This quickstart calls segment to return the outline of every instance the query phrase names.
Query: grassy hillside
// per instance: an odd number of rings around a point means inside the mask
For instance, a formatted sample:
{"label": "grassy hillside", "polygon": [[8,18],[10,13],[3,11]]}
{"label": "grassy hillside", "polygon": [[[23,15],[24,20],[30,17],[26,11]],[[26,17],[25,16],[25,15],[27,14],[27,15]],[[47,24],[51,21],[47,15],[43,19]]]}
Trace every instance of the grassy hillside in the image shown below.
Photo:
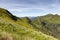
{"label": "grassy hillside", "polygon": [[42,16],[40,17],[36,17],[35,20],[34,18],[32,22],[34,25],[36,29],[37,27],[37,29],[45,34],[50,35],[56,38],[60,39],[60,16],[56,14],[57,15],[47,14],[49,15]]}
{"label": "grassy hillside", "polygon": [[[46,33],[47,29],[46,29],[46,31],[45,30],[42,30],[42,27],[45,29],[45,27],[42,26],[45,26],[45,24],[41,24],[41,22],[43,23],[42,21],[45,21],[43,20],[45,18],[41,19],[42,20],[40,23],[40,17],[38,17],[38,19],[36,18],[32,20],[29,19],[28,17],[21,18],[17,17],[10,13],[8,10],[2,8],[0,8],[0,40],[58,40],[58,39],[54,38],[54,36],[49,35]],[[50,33],[50,31],[49,31],[50,29],[49,28],[48,33]],[[56,21],[56,23],[59,23]],[[39,19],[39,21],[37,21]],[[48,27],[49,24],[47,26]],[[47,20],[45,22],[47,21]],[[60,30],[58,29],[58,30]],[[41,17],[42,18],[42,17]],[[49,27],[50,28],[50,27]],[[52,28],[52,27],[51,27]],[[52,31],[53,32],[53,31]],[[52,34],[52,33],[51,34]]]}

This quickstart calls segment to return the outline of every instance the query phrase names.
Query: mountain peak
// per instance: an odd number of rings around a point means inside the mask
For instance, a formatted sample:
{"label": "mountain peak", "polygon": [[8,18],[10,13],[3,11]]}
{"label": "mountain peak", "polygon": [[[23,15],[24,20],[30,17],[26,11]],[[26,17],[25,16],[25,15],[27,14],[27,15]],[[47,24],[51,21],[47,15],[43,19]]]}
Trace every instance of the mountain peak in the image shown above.
{"label": "mountain peak", "polygon": [[1,8],[0,9],[0,14],[3,14],[12,15],[8,10]]}
{"label": "mountain peak", "polygon": [[8,16],[14,20],[17,20],[17,17],[15,16],[7,10],[2,8],[0,8],[0,17],[8,17]]}

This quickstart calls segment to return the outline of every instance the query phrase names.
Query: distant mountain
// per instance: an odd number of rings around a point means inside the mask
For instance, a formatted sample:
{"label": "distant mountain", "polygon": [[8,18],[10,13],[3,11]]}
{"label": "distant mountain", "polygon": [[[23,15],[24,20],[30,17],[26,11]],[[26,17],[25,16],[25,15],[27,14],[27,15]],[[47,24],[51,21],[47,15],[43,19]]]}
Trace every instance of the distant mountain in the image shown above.
{"label": "distant mountain", "polygon": [[33,20],[32,22],[35,27],[36,28],[40,31],[45,34],[50,35],[56,38],[60,39],[60,16],[56,14],[57,15],[49,14],[47,15],[38,17],[34,19]]}
{"label": "distant mountain", "polygon": [[31,17],[33,18],[25,17],[21,18],[17,17],[12,14],[7,10],[2,8],[0,8],[0,40],[59,40],[60,36],[60,28],[59,30],[60,26],[60,16],[58,15],[49,15],[37,17]]}

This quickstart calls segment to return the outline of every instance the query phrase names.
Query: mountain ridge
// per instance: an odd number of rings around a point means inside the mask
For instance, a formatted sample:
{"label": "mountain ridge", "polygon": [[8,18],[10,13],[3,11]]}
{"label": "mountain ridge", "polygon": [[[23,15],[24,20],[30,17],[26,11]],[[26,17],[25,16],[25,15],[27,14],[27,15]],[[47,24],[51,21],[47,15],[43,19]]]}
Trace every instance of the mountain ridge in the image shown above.
{"label": "mountain ridge", "polygon": [[[44,18],[46,18],[45,16],[40,18],[40,17],[36,17],[34,19],[29,19],[29,17],[19,18],[19,17],[14,16],[13,14],[10,13],[8,10],[0,8],[0,34],[1,36],[0,36],[0,40],[59,40],[57,39],[56,35],[52,36],[52,35],[49,35],[53,33],[50,33],[49,31],[47,31],[47,33],[45,33],[47,29],[46,28],[45,25],[46,25],[46,23],[47,23],[48,25],[47,25],[48,28],[50,27],[48,27],[49,24],[46,21],[47,21],[47,20],[43,20]],[[47,33],[50,33],[50,34],[47,34]],[[42,29],[42,27],[44,28]],[[45,29],[45,31],[43,29]],[[48,30],[50,30],[49,28]],[[6,36],[4,36],[5,34]],[[53,32],[53,31],[50,31]],[[3,11],[1,12],[1,11]],[[2,15],[2,16],[1,16]],[[49,21],[49,20],[48,20]],[[45,22],[46,22],[46,23]],[[51,28],[52,28],[52,27]],[[55,30],[55,29],[54,30]],[[55,37],[54,37],[55,36]]]}

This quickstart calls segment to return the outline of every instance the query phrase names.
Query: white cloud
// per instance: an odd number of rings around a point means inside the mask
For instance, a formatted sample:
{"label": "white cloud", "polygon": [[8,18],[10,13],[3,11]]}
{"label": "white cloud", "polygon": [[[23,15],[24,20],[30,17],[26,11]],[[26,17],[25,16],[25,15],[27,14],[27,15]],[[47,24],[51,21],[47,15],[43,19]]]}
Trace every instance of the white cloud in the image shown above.
{"label": "white cloud", "polygon": [[[22,16],[33,16],[34,15],[34,16],[37,16],[37,15],[42,15],[47,13],[53,13],[54,14],[54,13],[59,13],[60,10],[60,4],[58,0],[50,0],[50,1],[47,1],[47,0],[16,0],[14,1],[14,0],[6,0],[4,1],[4,0],[0,0],[0,7],[8,9],[11,12],[14,14],[18,16],[20,15],[21,16],[22,15]],[[39,10],[40,11],[42,10],[42,14],[41,14],[41,12],[38,13],[37,14],[34,14],[34,13],[36,13],[36,10]],[[29,15],[25,13],[22,12],[27,12],[30,13],[31,12],[31,15],[30,14]],[[33,12],[31,12],[32,10]],[[23,13],[23,14],[20,13]],[[35,11],[35,12],[34,11]],[[37,11],[38,12],[38,11]],[[32,14],[33,14],[33,15]]]}

